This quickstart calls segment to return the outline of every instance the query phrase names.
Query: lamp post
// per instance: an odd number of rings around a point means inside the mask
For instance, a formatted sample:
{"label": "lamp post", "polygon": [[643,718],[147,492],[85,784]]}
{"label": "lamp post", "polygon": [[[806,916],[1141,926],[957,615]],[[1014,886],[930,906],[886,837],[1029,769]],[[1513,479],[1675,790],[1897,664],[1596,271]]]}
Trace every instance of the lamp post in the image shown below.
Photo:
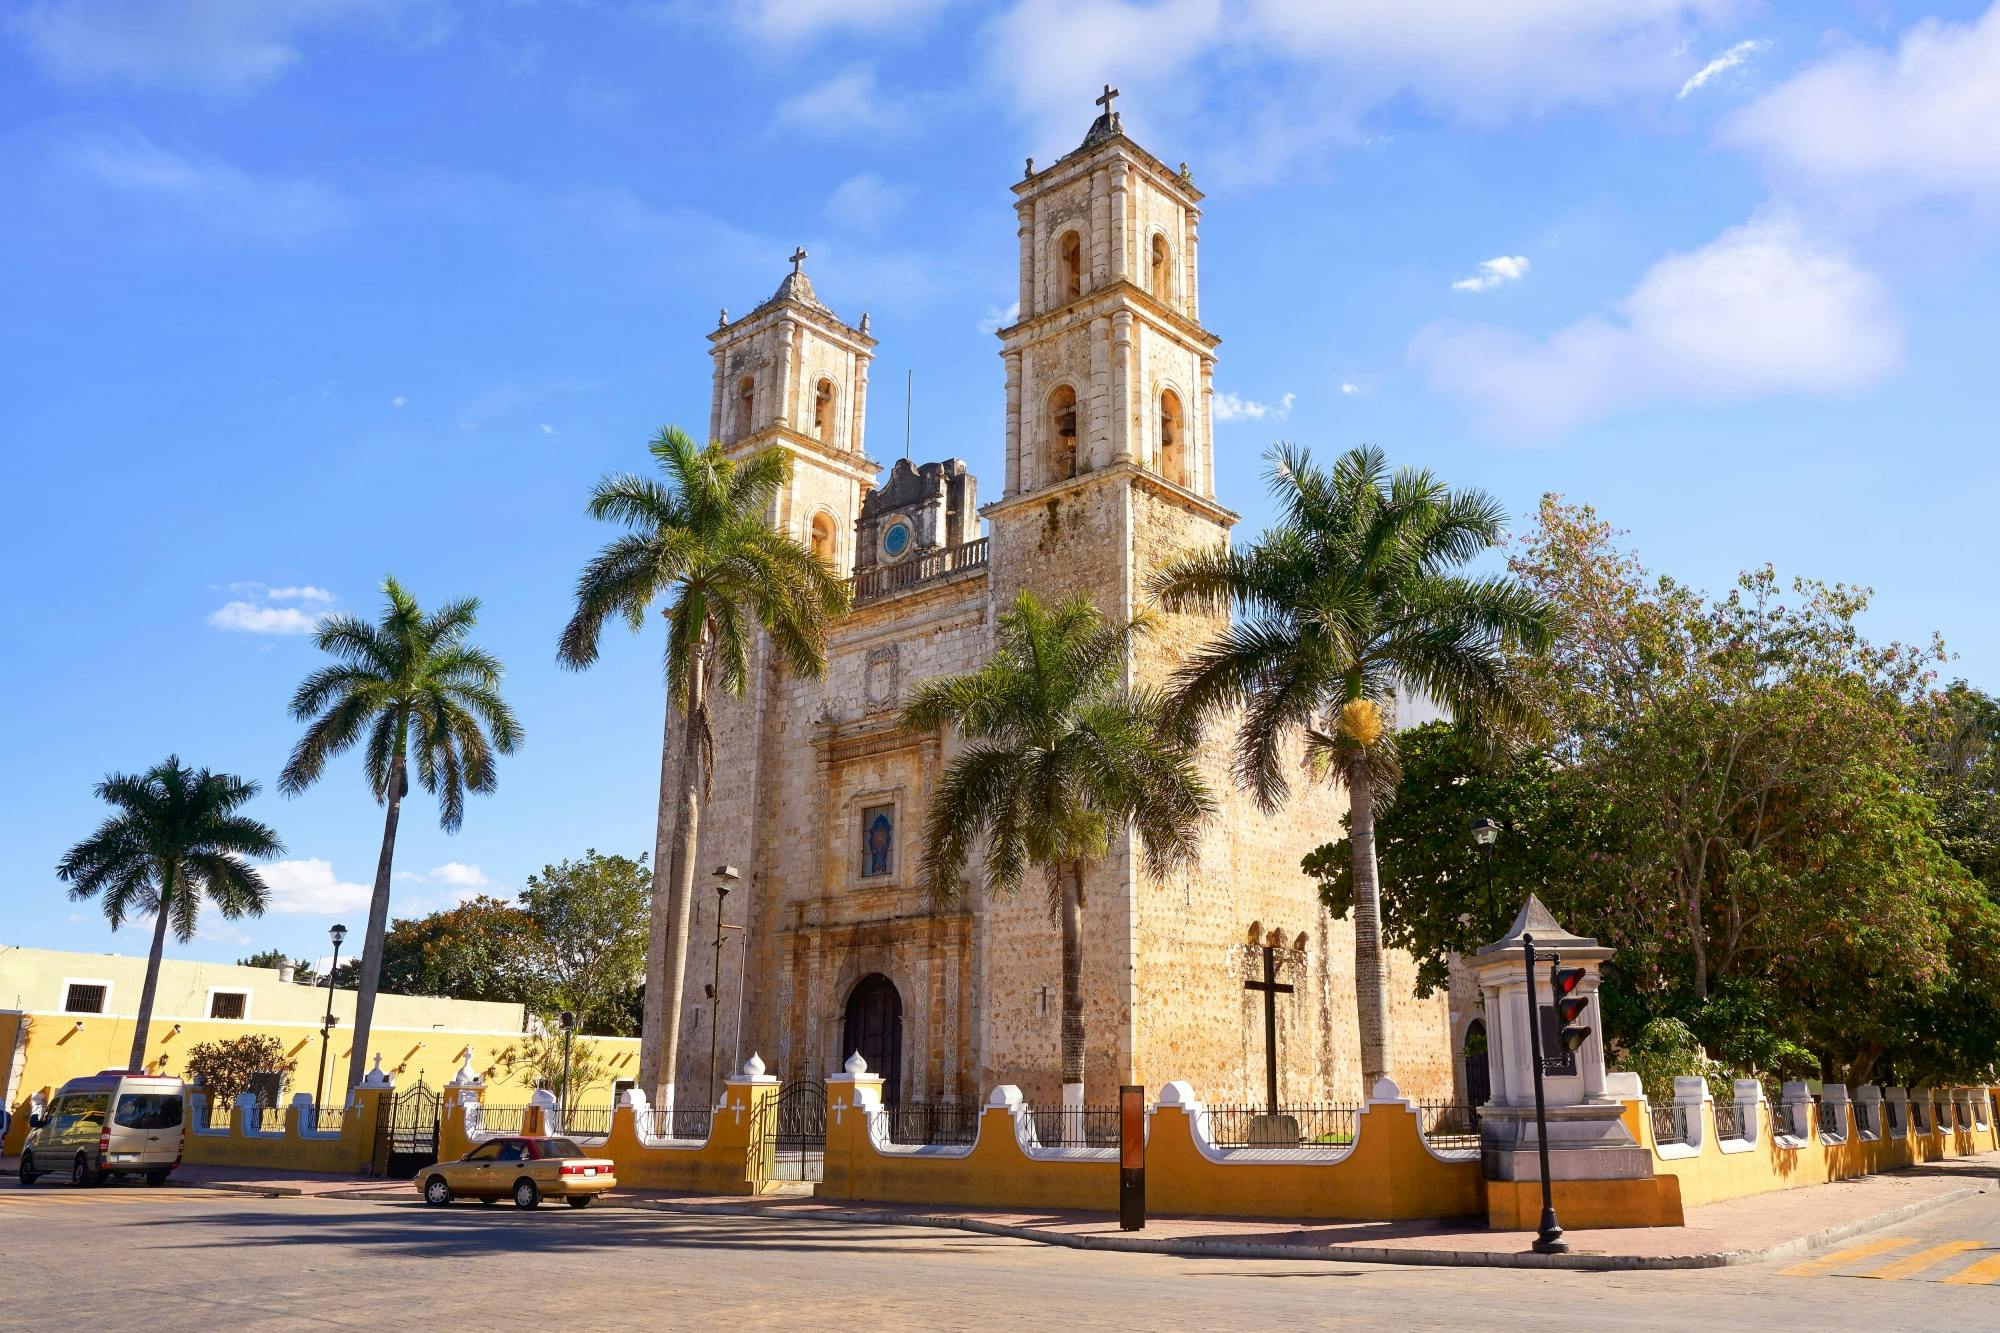
{"label": "lamp post", "polygon": [[[1532,934],[1522,936],[1527,989],[1528,1024],[1535,1099],[1538,1155],[1541,1181],[1542,1207],[1537,1238],[1532,1244],[1534,1252],[1546,1254],[1565,1253],[1568,1249],[1552,1203],[1544,1082],[1545,1070],[1541,1032],[1542,1026],[1535,979],[1536,951]],[[1559,962],[1559,956],[1551,954],[1552,975]]]}
{"label": "lamp post", "polygon": [[1482,816],[1472,822],[1470,831],[1474,841],[1481,850],[1485,874],[1485,886],[1489,907],[1492,900],[1492,881],[1494,848],[1502,831],[1502,826],[1497,820]]}
{"label": "lamp post", "polygon": [[334,924],[329,933],[333,951],[327,978],[328,997],[322,1031],[322,1045],[319,1068],[315,1086],[314,1115],[314,1129],[318,1130],[323,1104],[324,1082],[330,1033],[335,1024],[333,1012],[334,976],[337,971],[339,951],[348,931],[343,924]]}
{"label": "lamp post", "polygon": [[561,1010],[558,1015],[558,1021],[563,1033],[563,1068],[559,1093],[559,1104],[566,1128],[570,1107],[568,1092],[571,1064],[571,1042],[577,1015],[571,1010]]}
{"label": "lamp post", "polygon": [[713,980],[709,988],[711,1003],[711,1051],[709,1064],[707,1102],[711,1109],[715,1104],[714,1088],[716,1068],[720,994],[720,960],[725,930],[738,929],[743,927],[724,925],[723,918],[726,898],[733,885],[739,882],[741,877],[735,867],[725,864],[716,867],[713,873],[717,898],[717,917],[714,944],[714,961]]}

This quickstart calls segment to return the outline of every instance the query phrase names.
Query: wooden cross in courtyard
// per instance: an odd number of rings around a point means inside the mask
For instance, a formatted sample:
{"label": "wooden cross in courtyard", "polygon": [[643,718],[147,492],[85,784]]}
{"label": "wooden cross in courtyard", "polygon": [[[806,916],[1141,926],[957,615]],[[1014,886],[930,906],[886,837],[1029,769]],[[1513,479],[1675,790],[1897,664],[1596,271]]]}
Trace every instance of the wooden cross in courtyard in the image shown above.
{"label": "wooden cross in courtyard", "polygon": [[1295,988],[1290,984],[1277,981],[1276,950],[1272,945],[1262,945],[1263,978],[1246,980],[1243,984],[1246,990],[1264,992],[1266,1055],[1267,1111],[1274,1117],[1277,1113],[1276,1008],[1275,1001],[1278,994],[1291,994]]}
{"label": "wooden cross in courtyard", "polygon": [[808,257],[808,253],[803,246],[799,246],[790,258],[795,276],[799,273],[803,262]]}
{"label": "wooden cross in courtyard", "polygon": [[1106,117],[1112,114],[1112,102],[1121,95],[1120,91],[1107,83],[1104,87],[1103,93],[1099,98],[1094,99],[1094,103],[1103,107]]}

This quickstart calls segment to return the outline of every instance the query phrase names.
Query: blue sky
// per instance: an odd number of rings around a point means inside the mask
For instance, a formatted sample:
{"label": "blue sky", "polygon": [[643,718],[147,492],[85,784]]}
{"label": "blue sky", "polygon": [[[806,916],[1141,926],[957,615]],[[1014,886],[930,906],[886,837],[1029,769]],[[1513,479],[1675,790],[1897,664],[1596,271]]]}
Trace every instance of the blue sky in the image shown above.
{"label": "blue sky", "polygon": [[1202,318],[1221,336],[1217,487],[1253,536],[1265,516],[1259,455],[1280,437],[1332,451],[1363,441],[1499,494],[1518,516],[1550,489],[1598,506],[1655,567],[1712,588],[1754,563],[1877,588],[1872,633],[1915,640],[1940,630],[1973,682],[2000,689],[1988,519],[1999,471],[1992,361],[2000,287],[2000,15],[1983,5],[1712,0],[1171,0],[1152,6],[1108,0],[765,0],[737,5],[355,0],[41,0],[0,16],[0,379],[7,521],[0,530],[0,610],[13,630],[0,673],[0,941],[142,952],[60,891],[51,866],[101,816],[90,785],[173,753],[265,783],[256,808],[286,839],[273,912],[257,922],[207,922],[189,955],[225,959],[266,944],[314,955],[334,916],[359,926],[380,828],[355,760],[295,801],[269,790],[296,732],[284,704],[317,655],[300,629],[329,607],[372,613],[387,571],[428,601],[474,593],[528,740],[452,838],[420,802],[404,817],[396,911],[413,914],[582,851],[650,848],[661,705],[656,640],[615,639],[589,674],[561,673],[552,658],[575,570],[604,537],[579,511],[594,478],[633,465],[660,424],[706,422],[709,328],[769,295],[801,242],[821,298],[878,334],[871,454],[893,459],[903,426],[892,386],[914,371],[916,453],[962,456],[997,495],[1003,386],[992,330],[1015,298],[1014,179],[1076,145],[1110,80],[1129,132],[1204,187]]}

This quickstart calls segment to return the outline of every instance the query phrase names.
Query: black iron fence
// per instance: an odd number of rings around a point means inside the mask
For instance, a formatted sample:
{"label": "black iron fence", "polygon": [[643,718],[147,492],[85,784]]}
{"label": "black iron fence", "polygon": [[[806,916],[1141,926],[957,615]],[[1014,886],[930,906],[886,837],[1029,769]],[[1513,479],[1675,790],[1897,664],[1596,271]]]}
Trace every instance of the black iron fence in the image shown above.
{"label": "black iron fence", "polygon": [[1920,1133],[1928,1132],[1928,1120],[1927,1103],[1920,1100],[1914,1100],[1909,1103],[1911,1124],[1915,1132]]}
{"label": "black iron fence", "polygon": [[713,1112],[707,1106],[675,1107],[671,1110],[649,1109],[639,1118],[638,1127],[642,1134],[653,1139],[704,1141],[708,1138]]}
{"label": "black iron fence", "polygon": [[1899,1103],[1892,1101],[1884,1101],[1883,1106],[1884,1125],[1888,1135],[1893,1137],[1902,1135],[1902,1118],[1899,1112]]}
{"label": "black iron fence", "polygon": [[1478,1107],[1464,1104],[1425,1101],[1418,1103],[1421,1131],[1424,1138],[1433,1148],[1442,1150],[1475,1149],[1480,1146],[1480,1127]]}
{"label": "black iron fence", "polygon": [[1744,1137],[1742,1130],[1742,1109],[1739,1104],[1732,1100],[1727,1102],[1719,1101],[1713,1103],[1713,1114],[1718,1139],[1740,1139]]}
{"label": "black iron fence", "polygon": [[1200,1128],[1210,1143],[1220,1147],[1305,1148],[1349,1146],[1354,1140],[1360,1107],[1353,1105],[1317,1104],[1278,1107],[1274,1114],[1262,1106],[1205,1106],[1199,1115]]}
{"label": "black iron fence", "polygon": [[1662,1144],[1684,1143],[1688,1141],[1688,1124],[1685,1105],[1677,1103],[1667,1103],[1651,1107],[1651,1124],[1655,1142]]}
{"label": "black iron fence", "polygon": [[344,1107],[320,1107],[315,1105],[301,1108],[301,1129],[309,1132],[328,1133],[340,1133],[344,1123]]}
{"label": "black iron fence", "polygon": [[233,1106],[211,1097],[206,1099],[199,1127],[204,1129],[227,1131],[232,1123]]}
{"label": "black iron fence", "polygon": [[254,1119],[245,1131],[272,1134],[281,1134],[285,1132],[286,1124],[285,1110],[282,1106],[260,1105],[255,1109]]}
{"label": "black iron fence", "polygon": [[1839,1110],[1839,1103],[1822,1098],[1814,1098],[1815,1123],[1818,1135],[1821,1139],[1844,1137],[1844,1127]]}
{"label": "black iron fence", "polygon": [[1044,1147],[1116,1147],[1121,1142],[1120,1109],[1116,1105],[1040,1107],[1032,1110],[1037,1142]]}
{"label": "black iron fence", "polygon": [[980,1107],[964,1103],[923,1103],[894,1104],[882,1108],[881,1119],[888,1142],[905,1146],[968,1145],[976,1142]]}
{"label": "black iron fence", "polygon": [[482,1134],[517,1134],[522,1132],[527,1107],[523,1105],[483,1105],[478,1108],[477,1131]]}
{"label": "black iron fence", "polygon": [[565,1135],[582,1138],[607,1138],[611,1132],[613,1109],[609,1107],[576,1107],[558,1116],[560,1128]]}

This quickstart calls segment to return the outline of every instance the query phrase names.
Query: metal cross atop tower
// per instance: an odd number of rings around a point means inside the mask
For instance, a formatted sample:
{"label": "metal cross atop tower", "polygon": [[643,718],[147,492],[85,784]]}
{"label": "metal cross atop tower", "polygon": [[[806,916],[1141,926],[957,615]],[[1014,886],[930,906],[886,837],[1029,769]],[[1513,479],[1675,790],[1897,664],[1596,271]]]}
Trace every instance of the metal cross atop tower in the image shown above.
{"label": "metal cross atop tower", "polygon": [[1120,91],[1106,82],[1101,96],[1093,100],[1095,104],[1102,106],[1107,116],[1113,114],[1112,102],[1120,95]]}
{"label": "metal cross atop tower", "polygon": [[793,255],[789,257],[793,267],[794,274],[799,274],[803,261],[808,257],[808,253],[803,246],[798,246]]}

